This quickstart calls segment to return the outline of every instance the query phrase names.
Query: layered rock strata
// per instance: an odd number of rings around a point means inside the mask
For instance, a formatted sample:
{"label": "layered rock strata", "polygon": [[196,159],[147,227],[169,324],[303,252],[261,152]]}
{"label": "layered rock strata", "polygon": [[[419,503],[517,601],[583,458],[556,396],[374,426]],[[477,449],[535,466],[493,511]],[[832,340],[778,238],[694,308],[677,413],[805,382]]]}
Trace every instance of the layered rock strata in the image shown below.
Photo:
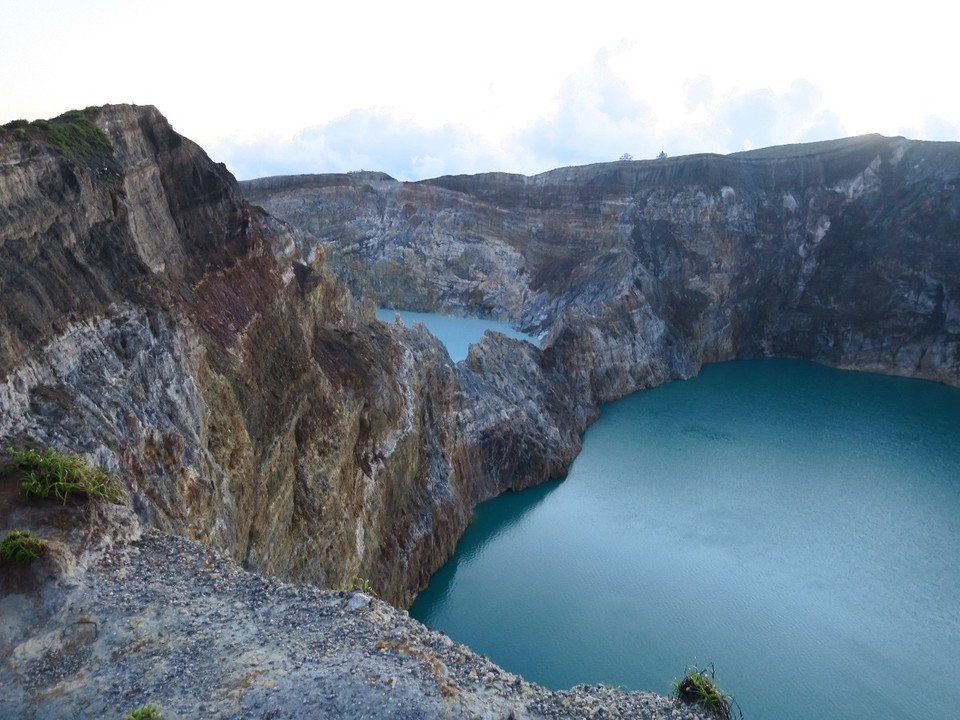
{"label": "layered rock strata", "polygon": [[[81,453],[123,479],[126,505],[92,512],[24,509],[11,473],[0,478],[4,526],[29,520],[55,543],[57,561],[34,577],[6,575],[0,603],[19,619],[0,628],[4,691],[28,714],[67,718],[100,701],[83,690],[88,673],[127,656],[136,667],[174,650],[148,647],[155,635],[142,613],[164,615],[157,632],[173,633],[176,615],[135,605],[125,615],[99,584],[116,582],[119,595],[143,588],[123,579],[196,554],[169,534],[207,545],[235,578],[233,564],[287,581],[342,588],[366,577],[380,596],[402,607],[451,553],[476,501],[563,474],[599,404],[633,390],[695,373],[703,362],[758,355],[787,355],[959,384],[958,147],[875,137],[726,158],[708,156],[563,169],[532,178],[494,174],[403,184],[377,174],[268,179],[244,185],[246,195],[292,223],[293,228],[246,201],[227,170],[175,132],[154,108],[112,106],[0,130],[0,439],[5,447],[35,444]],[[500,318],[542,336],[540,347],[488,333],[459,364],[422,328],[379,323],[372,303]],[[528,705],[495,682],[506,701],[452,706],[444,700],[412,706],[414,715],[566,717],[549,693]],[[346,636],[322,662],[362,670],[382,650],[399,650],[389,628],[408,628],[402,616],[373,603],[379,647],[358,650]],[[203,595],[203,612],[250,640],[207,594],[211,586],[229,594],[237,583],[200,574],[182,592]],[[440,640],[419,628],[412,655],[383,673],[432,670]],[[249,696],[260,716],[275,712],[253,679],[255,657],[237,675],[234,699]],[[307,600],[344,619],[353,597],[317,593]],[[275,613],[303,605],[271,582],[250,579],[282,597]],[[270,642],[275,663],[295,662],[278,634]],[[224,715],[220,689],[196,701]],[[389,700],[386,684],[358,699],[370,703]],[[478,692],[470,673],[447,690]],[[423,695],[422,677],[401,692],[403,699]],[[473,658],[466,664],[481,679],[493,671]],[[598,690],[607,711],[623,699]],[[121,682],[108,692],[141,697]],[[130,546],[145,527],[151,529],[145,544]],[[58,641],[70,664],[55,665]],[[569,696],[583,712],[600,706]],[[150,679],[157,693],[170,678]]]}
{"label": "layered rock strata", "polygon": [[960,367],[960,145],[868,136],[722,156],[708,155],[563,168],[532,177],[491,174],[403,183],[372,173],[268,178],[241,183],[245,196],[304,231],[305,251],[322,248],[332,269],[359,294],[387,306],[491,317],[546,336],[541,345],[578,390],[581,406],[606,401],[647,386],[696,373],[702,363],[742,357],[783,356],[807,358],[837,366],[926,378],[957,385]]}
{"label": "layered rock strata", "polygon": [[577,412],[561,401],[565,379],[541,364],[537,350],[521,342],[491,339],[476,348],[471,365],[454,366],[443,347],[423,329],[383,325],[328,272],[319,251],[304,263],[294,231],[244,200],[231,176],[192,143],[176,134],[154,108],[105,107],[72,119],[97,125],[107,150],[58,153],[41,125],[0,134],[0,253],[2,333],[0,342],[0,434],[5,446],[30,443],[83,453],[125,480],[133,508],[145,524],[220,548],[247,568],[286,579],[338,588],[367,577],[381,597],[403,606],[451,553],[476,501],[509,488],[519,488],[562,472],[579,447]]}

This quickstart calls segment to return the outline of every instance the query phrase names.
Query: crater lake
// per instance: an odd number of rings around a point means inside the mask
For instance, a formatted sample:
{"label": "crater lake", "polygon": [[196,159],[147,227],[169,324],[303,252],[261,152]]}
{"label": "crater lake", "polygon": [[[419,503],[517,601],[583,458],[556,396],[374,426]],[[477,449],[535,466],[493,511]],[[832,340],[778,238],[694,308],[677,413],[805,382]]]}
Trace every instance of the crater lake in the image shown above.
{"label": "crater lake", "polygon": [[718,684],[737,699],[746,718],[806,719],[814,717],[930,720],[955,716],[960,703],[960,687],[953,678],[960,642],[960,390],[929,382],[838,370],[801,360],[734,361],[705,367],[698,377],[645,390],[603,407],[566,479],[482,503],[451,561],[437,572],[411,608],[411,615],[528,679],[555,689],[593,682],[668,693],[689,665],[715,666]]}

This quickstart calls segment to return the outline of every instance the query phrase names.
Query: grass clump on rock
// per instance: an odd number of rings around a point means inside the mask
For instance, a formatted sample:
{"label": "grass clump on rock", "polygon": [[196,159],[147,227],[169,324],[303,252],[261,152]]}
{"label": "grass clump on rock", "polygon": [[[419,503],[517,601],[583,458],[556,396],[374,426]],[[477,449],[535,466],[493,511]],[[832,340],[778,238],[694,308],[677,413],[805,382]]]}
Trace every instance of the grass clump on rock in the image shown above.
{"label": "grass clump on rock", "polygon": [[350,592],[360,592],[375,598],[378,597],[371,584],[366,578],[353,578],[347,583],[346,590]]}
{"label": "grass clump on rock", "polygon": [[16,467],[27,475],[20,483],[20,491],[29,497],[44,499],[53,497],[65,503],[75,494],[82,496],[105,499],[112,502],[118,502],[121,498],[121,491],[115,479],[102,470],[89,468],[84,459],[77,455],[67,455],[50,448],[41,453],[33,449],[17,450],[11,448],[7,451],[11,456]]}
{"label": "grass clump on rock", "polygon": [[40,557],[46,547],[44,541],[28,530],[21,530],[15,529],[9,531],[0,543],[0,560],[5,562],[26,565]]}
{"label": "grass clump on rock", "polygon": [[742,720],[742,714],[735,700],[719,688],[715,681],[715,673],[712,663],[702,669],[695,666],[688,667],[683,680],[673,682],[675,697],[678,702],[699,705],[723,720],[733,720],[733,713],[734,707]]}
{"label": "grass clump on rock", "polygon": [[147,704],[129,713],[125,718],[125,720],[162,720],[162,716],[158,708],[151,704]]}

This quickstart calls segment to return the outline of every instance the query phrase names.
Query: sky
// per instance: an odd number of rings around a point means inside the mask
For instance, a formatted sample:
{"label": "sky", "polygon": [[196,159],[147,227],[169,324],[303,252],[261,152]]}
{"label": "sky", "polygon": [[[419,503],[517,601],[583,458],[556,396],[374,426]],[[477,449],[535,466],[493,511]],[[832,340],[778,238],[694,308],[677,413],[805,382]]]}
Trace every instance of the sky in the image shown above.
{"label": "sky", "polygon": [[895,5],[838,0],[796,3],[609,0],[584,1],[492,0],[471,4],[420,0],[313,2],[285,0],[4,0],[0,37],[0,120],[50,118],[70,109],[109,103],[154,104],[176,128],[242,179],[281,174],[380,170],[402,180],[491,171],[533,174],[557,167],[615,160],[626,154],[638,159],[705,152],[728,153],[751,148],[872,133],[929,140],[960,141],[960,95],[957,91],[955,37],[960,12],[948,3],[919,0]]}

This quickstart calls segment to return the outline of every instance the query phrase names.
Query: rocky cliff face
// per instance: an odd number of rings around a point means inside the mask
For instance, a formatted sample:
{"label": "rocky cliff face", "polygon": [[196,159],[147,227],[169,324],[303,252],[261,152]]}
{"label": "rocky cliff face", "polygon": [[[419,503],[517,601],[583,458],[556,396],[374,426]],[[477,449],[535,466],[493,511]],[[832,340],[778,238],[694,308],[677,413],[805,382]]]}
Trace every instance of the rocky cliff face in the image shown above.
{"label": "rocky cliff face", "polygon": [[[0,132],[0,314],[0,435],[5,445],[34,443],[83,452],[126,479],[132,506],[143,523],[218,547],[249,568],[286,579],[337,587],[363,576],[387,599],[404,605],[451,552],[477,500],[563,474],[600,402],[676,377],[690,376],[705,362],[755,355],[795,355],[843,366],[907,374],[957,384],[960,376],[960,147],[873,136],[727,157],[705,156],[560,169],[533,178],[496,174],[404,184],[375,173],[267,179],[244,184],[245,194],[296,225],[297,231],[248,203],[227,171],[174,131],[154,108],[106,107],[42,123],[9,125]],[[457,365],[423,329],[381,324],[343,285],[359,296],[390,305],[497,317],[544,336],[540,348],[489,334]]]}
{"label": "rocky cliff face", "polygon": [[839,366],[926,378],[957,385],[960,371],[960,145],[866,136],[846,140],[765,150],[724,157],[708,155],[559,169],[533,177],[494,174],[403,183],[370,173],[270,178],[242,183],[244,195],[304,231],[304,251],[322,247],[330,267],[360,295],[389,306],[493,317],[544,335],[545,365],[560,368],[577,393],[577,404],[584,408],[672,378],[691,376],[704,362],[769,355],[803,357]]}
{"label": "rocky cliff face", "polygon": [[[0,409],[2,447],[32,443],[85,453],[125,480],[133,508],[143,523],[216,547],[251,569],[290,580],[342,588],[356,578],[369,578],[380,596],[403,606],[451,552],[477,501],[509,487],[521,487],[561,473],[578,448],[580,423],[555,396],[565,379],[545,369],[525,343],[488,341],[476,350],[471,366],[454,366],[440,344],[425,331],[381,324],[329,273],[318,249],[304,263],[295,231],[244,201],[232,177],[192,143],[176,134],[154,108],[105,107],[26,127],[7,127],[0,136],[0,293]],[[504,364],[528,380],[518,403],[518,384],[502,374]],[[58,139],[85,131],[94,140],[65,147]]]}
{"label": "rocky cliff face", "polygon": [[[146,527],[198,541],[258,573],[337,589],[365,577],[382,597],[402,607],[450,554],[478,500],[563,474],[600,402],[695,371],[705,362],[755,355],[785,355],[960,384],[960,147],[873,137],[724,157],[707,156],[562,169],[531,178],[493,174],[402,184],[377,173],[268,179],[244,184],[245,195],[291,223],[293,228],[246,201],[230,175],[150,108],[114,106],[73,113],[46,123],[16,123],[0,128],[0,435],[3,447],[35,444],[84,453],[125,482],[127,507],[62,513],[28,507],[0,462],[0,521],[39,523],[59,549],[49,578],[22,578],[1,588],[0,603],[20,620],[0,627],[1,686],[15,688],[18,709],[67,717],[94,701],[83,675],[107,657],[149,663],[156,632],[170,633],[178,621],[172,612],[159,630],[137,614],[144,632],[89,634],[86,612],[117,629],[119,605],[100,591],[101,576],[133,593],[124,573],[175,572],[177,545],[159,534],[129,552],[149,565],[125,570],[110,561],[111,544],[124,545]],[[456,365],[424,329],[379,323],[363,299],[401,307],[495,317],[542,335],[541,347],[488,334]],[[387,650],[423,659],[440,640],[415,627],[394,638],[404,619],[381,608],[374,624]],[[495,684],[500,701],[462,706],[460,714],[550,715],[558,696],[530,695],[522,705],[504,683]],[[347,614],[349,598],[318,595],[310,601]],[[424,716],[451,714],[438,687]],[[380,667],[368,646],[357,655],[356,668]],[[466,675],[446,689],[487,692]],[[224,578],[202,574],[192,586],[205,593]],[[232,702],[217,688],[200,688],[212,704]],[[211,616],[227,623],[223,608],[209,597]],[[241,684],[256,667],[254,660],[236,670]],[[375,705],[391,683],[362,699]],[[420,696],[414,685],[404,685],[404,702]],[[64,652],[72,665],[51,665]]]}

